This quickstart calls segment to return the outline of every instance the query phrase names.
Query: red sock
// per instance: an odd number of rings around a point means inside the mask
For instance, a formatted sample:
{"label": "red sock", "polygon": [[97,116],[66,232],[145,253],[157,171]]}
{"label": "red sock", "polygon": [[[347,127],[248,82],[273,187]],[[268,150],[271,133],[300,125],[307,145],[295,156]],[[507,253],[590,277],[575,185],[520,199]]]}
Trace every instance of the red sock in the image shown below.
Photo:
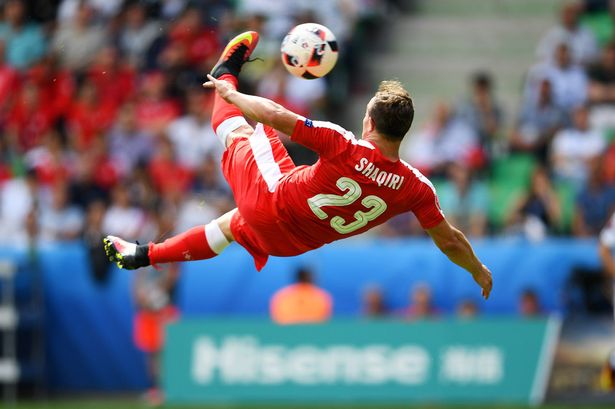
{"label": "red sock", "polygon": [[[226,120],[233,117],[239,117],[243,116],[241,112],[237,107],[233,105],[228,103],[215,92],[214,100],[212,118],[212,125],[214,130],[217,130],[219,125]],[[236,90],[238,86],[238,81],[236,77],[230,74],[224,74],[218,79],[230,82],[234,85]]]}
{"label": "red sock", "polygon": [[151,264],[155,264],[184,261],[208,259],[217,256],[229,243],[215,221],[205,226],[198,226],[166,240],[162,243],[150,243],[148,255]]}

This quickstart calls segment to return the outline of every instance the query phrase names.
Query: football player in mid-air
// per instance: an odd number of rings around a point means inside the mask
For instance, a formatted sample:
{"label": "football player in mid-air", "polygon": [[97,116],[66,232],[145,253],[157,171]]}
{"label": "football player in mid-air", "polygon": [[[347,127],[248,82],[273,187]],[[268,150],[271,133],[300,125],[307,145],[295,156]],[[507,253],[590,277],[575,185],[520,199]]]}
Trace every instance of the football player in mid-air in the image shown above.
{"label": "football player in mid-air", "polygon": [[[438,247],[452,261],[467,270],[481,288],[483,297],[488,298],[492,287],[491,271],[479,261],[464,234],[449,224],[441,212],[434,187],[419,171],[399,158],[399,147],[413,120],[414,109],[411,97],[398,81],[384,81],[366,107],[361,140],[338,125],[304,118],[267,99],[240,93],[237,89],[239,72],[259,42],[258,32],[246,32],[232,39],[226,47],[204,86],[216,90],[212,119],[214,130],[226,148],[222,160],[223,173],[233,192],[238,207],[204,226],[195,227],[161,243],[140,245],[110,235],[104,238],[107,255],[122,268],[130,269],[170,262],[207,259],[217,256],[232,241],[236,241],[252,255],[258,270],[263,268],[269,256],[294,256],[320,247],[328,243],[362,233],[401,213],[412,211]],[[295,166],[274,130],[290,135],[291,139],[317,152],[320,158],[313,166]],[[246,117],[257,122],[255,128],[248,124]]]}

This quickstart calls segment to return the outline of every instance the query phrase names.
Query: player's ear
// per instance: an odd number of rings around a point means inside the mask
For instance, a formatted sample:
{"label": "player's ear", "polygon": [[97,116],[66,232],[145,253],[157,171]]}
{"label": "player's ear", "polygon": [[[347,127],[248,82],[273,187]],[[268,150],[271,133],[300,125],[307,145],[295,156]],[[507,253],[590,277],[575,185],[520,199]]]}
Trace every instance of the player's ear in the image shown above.
{"label": "player's ear", "polygon": [[376,127],[375,122],[371,116],[368,116],[368,132],[371,132],[376,130]]}

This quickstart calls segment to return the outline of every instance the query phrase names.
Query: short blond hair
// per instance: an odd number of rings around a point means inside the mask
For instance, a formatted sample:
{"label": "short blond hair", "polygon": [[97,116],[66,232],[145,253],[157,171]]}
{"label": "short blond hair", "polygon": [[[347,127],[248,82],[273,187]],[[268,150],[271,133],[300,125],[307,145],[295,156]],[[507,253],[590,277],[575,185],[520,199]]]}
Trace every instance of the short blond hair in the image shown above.
{"label": "short blond hair", "polygon": [[381,82],[375,95],[371,106],[368,113],[374,122],[377,131],[389,139],[401,140],[408,131],[412,123],[414,116],[414,104],[409,92],[403,86],[398,80],[387,80]]}

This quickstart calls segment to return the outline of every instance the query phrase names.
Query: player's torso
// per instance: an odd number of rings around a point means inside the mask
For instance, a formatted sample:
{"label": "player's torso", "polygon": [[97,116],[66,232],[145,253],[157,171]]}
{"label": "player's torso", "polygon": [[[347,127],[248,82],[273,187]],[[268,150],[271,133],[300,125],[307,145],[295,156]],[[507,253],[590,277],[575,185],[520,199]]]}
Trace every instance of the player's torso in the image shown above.
{"label": "player's torso", "polygon": [[412,188],[417,179],[416,171],[401,161],[392,162],[383,157],[373,145],[362,141],[358,141],[343,153],[330,160],[321,160],[313,166],[299,168],[285,176],[281,181],[276,192],[276,204],[281,222],[286,224],[290,234],[311,248],[315,248],[330,242],[362,233],[382,223],[395,215],[411,210]]}

